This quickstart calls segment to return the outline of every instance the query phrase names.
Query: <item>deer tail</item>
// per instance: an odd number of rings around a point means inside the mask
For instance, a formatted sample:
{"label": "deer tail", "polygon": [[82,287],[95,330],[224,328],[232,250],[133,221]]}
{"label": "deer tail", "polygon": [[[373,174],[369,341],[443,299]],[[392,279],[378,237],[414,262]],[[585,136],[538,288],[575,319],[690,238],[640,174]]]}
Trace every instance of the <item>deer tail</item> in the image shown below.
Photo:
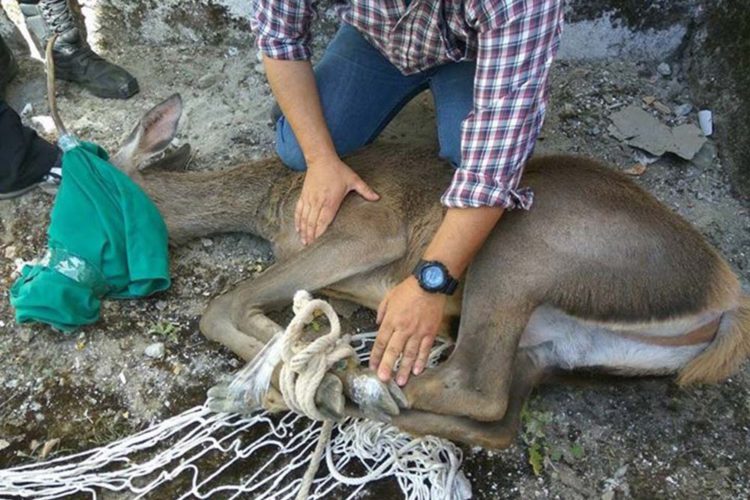
{"label": "deer tail", "polygon": [[745,360],[750,356],[750,295],[741,295],[738,307],[725,313],[716,336],[706,349],[682,368],[677,375],[677,381],[679,385],[686,385],[698,383],[717,383],[727,378],[737,371]]}

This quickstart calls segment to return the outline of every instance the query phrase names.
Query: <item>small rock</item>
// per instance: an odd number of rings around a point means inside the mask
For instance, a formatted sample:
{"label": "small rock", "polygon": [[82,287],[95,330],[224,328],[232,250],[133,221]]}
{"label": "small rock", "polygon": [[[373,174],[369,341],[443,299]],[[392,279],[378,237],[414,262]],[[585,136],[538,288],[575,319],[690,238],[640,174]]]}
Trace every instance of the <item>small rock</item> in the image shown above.
{"label": "small rock", "polygon": [[692,111],[693,107],[691,104],[687,103],[676,106],[674,109],[674,114],[679,117],[682,116],[686,116]]}
{"label": "small rock", "polygon": [[658,64],[657,71],[662,76],[666,77],[670,76],[672,73],[672,69],[669,64],[665,63]]}
{"label": "small rock", "polygon": [[144,353],[147,356],[156,359],[160,359],[164,357],[165,353],[165,345],[162,342],[156,343],[150,345],[145,348]]}
{"label": "small rock", "polygon": [[33,337],[32,331],[29,329],[23,329],[19,334],[19,336],[22,342],[26,343],[30,343]]}
{"label": "small rock", "polygon": [[589,130],[589,135],[593,136],[597,136],[601,134],[601,130],[599,127],[595,126]]}
{"label": "small rock", "polygon": [[11,443],[4,439],[0,439],[0,451],[2,451],[4,449],[9,447]]}
{"label": "small rock", "polygon": [[656,97],[654,96],[646,96],[642,98],[643,103],[649,106],[652,104],[656,101]]}
{"label": "small rock", "polygon": [[30,103],[26,103],[23,108],[20,114],[25,117],[33,113],[33,105]]}
{"label": "small rock", "polygon": [[163,311],[167,306],[167,302],[162,300],[156,302],[155,306],[158,310]]}
{"label": "small rock", "polygon": [[10,259],[14,259],[16,256],[16,247],[12,245],[11,245],[7,247],[6,247],[4,252],[5,258]]}
{"label": "small rock", "polygon": [[611,490],[607,490],[601,497],[601,500],[614,500],[615,496],[615,492]]}
{"label": "small rock", "polygon": [[667,115],[672,113],[672,110],[667,106],[660,101],[656,101],[652,103],[652,106],[661,113]]}
{"label": "small rock", "polygon": [[214,244],[212,240],[208,238],[202,238],[201,240],[202,246],[207,248],[213,246],[213,244]]}
{"label": "small rock", "polygon": [[229,46],[227,50],[227,56],[230,57],[234,57],[238,55],[239,51],[239,49],[238,48],[233,46]]}
{"label": "small rock", "polygon": [[711,168],[717,155],[716,147],[715,143],[708,141],[699,151],[692,160],[692,163],[702,171]]}
{"label": "small rock", "polygon": [[578,115],[578,111],[576,110],[575,106],[569,103],[565,103],[563,107],[559,114],[559,117],[564,120],[576,117]]}
{"label": "small rock", "polygon": [[196,83],[197,88],[204,90],[214,85],[218,80],[218,75],[210,73],[205,75],[198,79]]}
{"label": "small rock", "polygon": [[257,73],[265,75],[265,69],[263,64],[261,63],[259,63],[254,66],[254,69]]}

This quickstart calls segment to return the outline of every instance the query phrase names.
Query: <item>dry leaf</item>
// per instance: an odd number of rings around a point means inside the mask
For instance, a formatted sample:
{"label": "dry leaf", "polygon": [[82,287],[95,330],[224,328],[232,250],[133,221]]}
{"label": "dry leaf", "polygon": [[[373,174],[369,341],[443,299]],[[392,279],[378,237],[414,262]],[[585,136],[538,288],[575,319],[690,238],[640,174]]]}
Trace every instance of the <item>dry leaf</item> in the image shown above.
{"label": "dry leaf", "polygon": [[671,108],[670,108],[659,101],[655,101],[652,105],[655,109],[659,111],[660,113],[670,115],[672,114],[672,112]]}
{"label": "dry leaf", "polygon": [[642,175],[646,172],[647,166],[641,163],[638,163],[623,171],[625,174],[633,176],[640,176]]}
{"label": "dry leaf", "polygon": [[43,461],[50,453],[60,442],[60,438],[56,438],[46,441],[40,453],[40,457]]}

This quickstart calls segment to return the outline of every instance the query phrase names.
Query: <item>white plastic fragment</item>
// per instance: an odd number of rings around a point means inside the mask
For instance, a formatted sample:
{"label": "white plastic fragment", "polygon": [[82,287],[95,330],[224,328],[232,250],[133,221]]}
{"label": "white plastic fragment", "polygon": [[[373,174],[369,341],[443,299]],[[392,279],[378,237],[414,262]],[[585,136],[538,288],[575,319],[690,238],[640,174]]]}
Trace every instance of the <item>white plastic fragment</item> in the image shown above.
{"label": "white plastic fragment", "polygon": [[698,114],[700,127],[706,137],[712,136],[713,131],[713,121],[712,112],[709,110],[701,110]]}

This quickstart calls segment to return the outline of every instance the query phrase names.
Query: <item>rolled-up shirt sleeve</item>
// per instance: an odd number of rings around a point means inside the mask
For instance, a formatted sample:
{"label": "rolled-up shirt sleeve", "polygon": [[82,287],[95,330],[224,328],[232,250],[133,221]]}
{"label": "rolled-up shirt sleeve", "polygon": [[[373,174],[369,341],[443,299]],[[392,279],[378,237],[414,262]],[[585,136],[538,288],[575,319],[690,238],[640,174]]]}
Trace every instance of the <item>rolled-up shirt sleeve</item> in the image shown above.
{"label": "rolled-up shirt sleeve", "polygon": [[514,0],[495,12],[484,12],[484,17],[479,19],[478,53],[474,85],[474,107],[461,125],[461,165],[455,172],[452,183],[441,199],[444,206],[458,208],[486,206],[529,209],[533,201],[533,193],[530,189],[518,187],[525,163],[532,152],[543,121],[547,99],[547,80],[551,64],[558,48],[563,16],[563,0]]}
{"label": "rolled-up shirt sleeve", "polygon": [[316,8],[317,2],[312,0],[255,0],[252,7],[251,26],[257,37],[257,44],[260,51],[266,56],[273,59],[290,60],[309,60],[312,54],[310,47],[311,35],[310,26],[316,15]]}

